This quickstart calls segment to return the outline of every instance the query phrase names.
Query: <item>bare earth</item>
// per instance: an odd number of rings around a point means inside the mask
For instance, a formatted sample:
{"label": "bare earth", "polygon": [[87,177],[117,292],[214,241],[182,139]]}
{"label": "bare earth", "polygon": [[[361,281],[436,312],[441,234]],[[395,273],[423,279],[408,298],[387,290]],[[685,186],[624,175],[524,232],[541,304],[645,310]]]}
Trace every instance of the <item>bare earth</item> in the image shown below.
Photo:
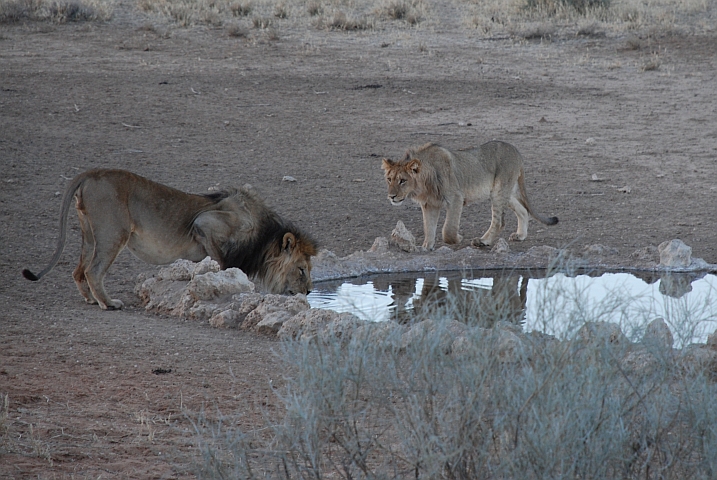
{"label": "bare earth", "polygon": [[[568,36],[549,42],[481,39],[475,32],[448,24],[437,29],[387,29],[348,33],[319,30],[279,30],[278,40],[257,32],[246,38],[229,37],[223,28],[146,29],[142,19],[121,12],[108,24],[0,26],[0,273],[0,393],[9,399],[8,417],[0,426],[0,478],[191,478],[195,453],[192,418],[197,411],[243,413],[242,426],[259,425],[260,411],[275,408],[269,382],[279,386],[286,372],[273,353],[280,345],[273,339],[145,313],[133,291],[137,274],[154,270],[124,251],[106,279],[108,290],[128,306],[124,311],[106,312],[83,302],[70,276],[79,255],[79,228],[72,212],[67,248],[57,269],[36,285],[21,278],[21,268],[42,269],[55,247],[60,194],[72,176],[93,167],[122,167],[185,191],[206,192],[209,187],[252,183],[279,212],[310,231],[323,246],[341,256],[370,248],[376,236],[387,236],[400,218],[420,240],[422,227],[419,207],[391,207],[386,198],[380,158],[401,156],[406,147],[434,140],[454,149],[473,146],[494,138],[513,142],[524,154],[529,193],[539,212],[561,218],[554,228],[532,222],[527,241],[510,246],[516,252],[540,245],[581,247],[598,243],[617,248],[625,266],[636,249],[678,237],[693,248],[693,255],[717,264],[717,232],[715,221],[717,161],[717,36],[655,35],[636,44],[624,36]],[[461,248],[488,229],[490,210],[487,202],[464,209]],[[653,58],[659,58],[659,69],[642,69]],[[504,238],[516,227],[510,214]]]}

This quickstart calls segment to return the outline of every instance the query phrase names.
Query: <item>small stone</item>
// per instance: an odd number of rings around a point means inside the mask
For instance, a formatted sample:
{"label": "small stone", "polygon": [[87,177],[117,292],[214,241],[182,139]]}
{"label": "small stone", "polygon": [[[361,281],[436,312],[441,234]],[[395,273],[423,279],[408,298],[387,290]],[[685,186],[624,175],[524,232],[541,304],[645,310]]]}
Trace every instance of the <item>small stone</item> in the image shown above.
{"label": "small stone", "polygon": [[643,344],[661,349],[672,349],[673,345],[673,336],[669,328],[664,319],[660,318],[657,318],[649,323],[646,328],[642,341]]}
{"label": "small stone", "polygon": [[294,182],[298,181],[294,177],[286,175],[282,179],[282,181],[289,182]]}
{"label": "small stone", "polygon": [[376,237],[376,238],[372,246],[369,250],[370,252],[379,253],[384,253],[388,251],[389,245],[389,240],[385,237]]}
{"label": "small stone", "polygon": [[414,236],[405,226],[403,222],[399,220],[394,230],[392,231],[390,239],[390,244],[398,246],[402,250],[410,253],[416,251],[416,241]]}
{"label": "small stone", "polygon": [[679,239],[675,239],[661,243],[658,247],[658,251],[660,255],[660,265],[667,267],[688,267],[691,263],[691,257],[692,249]]}
{"label": "small stone", "polygon": [[503,238],[499,238],[495,244],[491,249],[491,253],[502,254],[506,254],[510,252],[510,248],[507,241]]}

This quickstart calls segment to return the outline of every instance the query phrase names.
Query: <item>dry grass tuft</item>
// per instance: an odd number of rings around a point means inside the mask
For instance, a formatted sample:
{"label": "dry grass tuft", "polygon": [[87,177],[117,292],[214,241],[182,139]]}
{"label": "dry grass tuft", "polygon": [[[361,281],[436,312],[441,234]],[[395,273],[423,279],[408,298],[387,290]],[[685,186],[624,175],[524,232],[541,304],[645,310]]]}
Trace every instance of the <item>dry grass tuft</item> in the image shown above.
{"label": "dry grass tuft", "polygon": [[334,15],[332,20],[326,25],[329,29],[336,30],[342,30],[346,31],[355,30],[367,30],[374,27],[373,23],[371,22],[365,17],[357,19],[348,17],[344,12],[340,11]]}
{"label": "dry grass tuft", "polygon": [[230,5],[230,9],[233,15],[239,17],[245,17],[249,15],[252,11],[252,7],[251,3],[245,2],[244,3],[240,2],[235,2]]}
{"label": "dry grass tuft", "polygon": [[247,29],[243,25],[235,24],[230,24],[226,26],[226,31],[228,36],[238,38],[244,38],[248,37],[249,33]]}
{"label": "dry grass tuft", "polygon": [[310,1],[307,5],[307,11],[310,16],[317,16],[321,14],[322,13],[322,9],[321,4],[315,1]]}
{"label": "dry grass tuft", "polygon": [[268,17],[256,16],[255,15],[252,19],[252,25],[257,29],[265,29],[269,28],[272,24],[272,19]]}
{"label": "dry grass tuft", "polygon": [[546,13],[549,15],[556,15],[566,9],[572,9],[582,15],[585,15],[600,9],[609,9],[612,0],[527,0],[526,5],[528,9],[535,9]]}
{"label": "dry grass tuft", "polygon": [[391,0],[386,4],[384,5],[378,10],[379,16],[383,16],[391,20],[402,20],[411,25],[417,25],[423,18],[424,4],[419,0]]}
{"label": "dry grass tuft", "polygon": [[661,65],[661,62],[657,54],[653,54],[650,59],[645,62],[640,68],[641,72],[653,71],[659,69]]}
{"label": "dry grass tuft", "polygon": [[110,19],[112,14],[112,2],[105,2],[98,0],[71,0],[67,1],[49,0],[0,0],[0,24],[8,24],[26,21],[47,21],[57,23],[92,21],[105,21]]}
{"label": "dry grass tuft", "polygon": [[288,10],[286,5],[282,3],[275,5],[274,11],[274,15],[275,17],[280,19],[284,19],[288,18]]}

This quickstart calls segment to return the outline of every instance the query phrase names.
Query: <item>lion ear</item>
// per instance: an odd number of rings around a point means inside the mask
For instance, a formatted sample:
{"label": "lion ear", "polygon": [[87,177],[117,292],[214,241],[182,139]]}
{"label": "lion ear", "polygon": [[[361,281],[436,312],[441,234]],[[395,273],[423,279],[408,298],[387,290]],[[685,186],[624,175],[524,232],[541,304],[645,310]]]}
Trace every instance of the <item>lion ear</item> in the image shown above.
{"label": "lion ear", "polygon": [[282,249],[290,252],[291,251],[293,250],[296,244],[296,238],[294,234],[290,232],[285,233],[285,234],[283,238],[282,245]]}
{"label": "lion ear", "polygon": [[383,158],[382,163],[382,169],[387,170],[388,170],[396,164],[392,161],[393,160],[387,158]]}
{"label": "lion ear", "polygon": [[418,159],[414,158],[407,164],[407,168],[413,172],[414,174],[418,174],[420,172],[421,168],[421,161]]}

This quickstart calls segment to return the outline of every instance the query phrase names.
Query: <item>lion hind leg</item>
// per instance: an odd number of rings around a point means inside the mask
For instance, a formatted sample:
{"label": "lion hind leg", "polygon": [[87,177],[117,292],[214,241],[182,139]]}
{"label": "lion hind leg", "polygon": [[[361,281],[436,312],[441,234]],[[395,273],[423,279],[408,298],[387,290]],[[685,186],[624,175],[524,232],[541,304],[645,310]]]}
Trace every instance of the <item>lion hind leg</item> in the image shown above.
{"label": "lion hind leg", "polygon": [[[106,229],[102,231],[102,235],[95,234],[94,251],[88,266],[85,270],[85,278],[93,296],[101,308],[108,310],[120,309],[125,305],[119,300],[110,298],[105,289],[104,284],[104,278],[109,268],[119,254],[129,241],[130,232],[119,226],[115,226],[105,225]],[[97,232],[96,228],[92,231]]]}
{"label": "lion hind leg", "polygon": [[509,240],[512,241],[522,241],[527,238],[528,228],[528,224],[530,216],[528,211],[520,200],[514,196],[510,200],[509,206],[514,212],[517,218],[517,222],[518,224],[516,232],[510,235]]}
{"label": "lion hind leg", "polygon": [[464,200],[463,196],[456,196],[449,201],[442,233],[444,242],[448,244],[459,244],[462,240],[462,236],[458,233],[459,231],[460,223]]}
{"label": "lion hind leg", "polygon": [[95,241],[91,227],[86,216],[82,212],[78,211],[82,235],[82,241],[80,259],[78,264],[73,273],[73,278],[81,294],[85,299],[88,304],[96,304],[98,303],[91,291],[85,273],[93,256]]}
{"label": "lion hind leg", "polygon": [[498,238],[505,225],[504,212],[508,200],[499,195],[492,196],[491,209],[492,215],[490,227],[478,241],[475,238],[472,243],[479,246],[492,246]]}

